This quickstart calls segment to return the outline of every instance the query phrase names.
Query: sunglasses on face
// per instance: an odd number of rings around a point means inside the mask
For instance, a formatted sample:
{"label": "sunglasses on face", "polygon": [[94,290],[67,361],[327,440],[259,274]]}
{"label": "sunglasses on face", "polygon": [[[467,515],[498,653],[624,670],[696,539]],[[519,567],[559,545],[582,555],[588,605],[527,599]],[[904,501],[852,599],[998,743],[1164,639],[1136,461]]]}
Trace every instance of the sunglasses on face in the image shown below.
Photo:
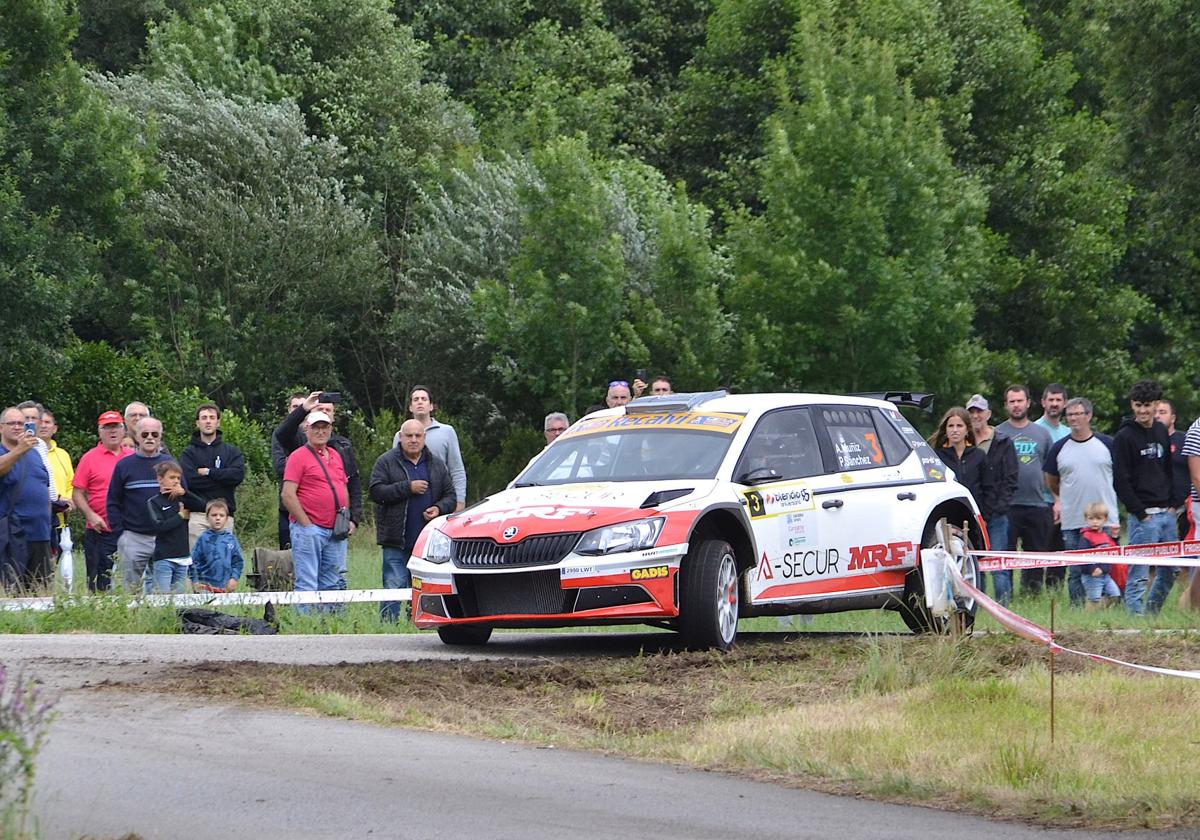
{"label": "sunglasses on face", "polygon": [[161,432],[155,431],[146,431],[139,433],[139,437],[144,439],[161,438]]}

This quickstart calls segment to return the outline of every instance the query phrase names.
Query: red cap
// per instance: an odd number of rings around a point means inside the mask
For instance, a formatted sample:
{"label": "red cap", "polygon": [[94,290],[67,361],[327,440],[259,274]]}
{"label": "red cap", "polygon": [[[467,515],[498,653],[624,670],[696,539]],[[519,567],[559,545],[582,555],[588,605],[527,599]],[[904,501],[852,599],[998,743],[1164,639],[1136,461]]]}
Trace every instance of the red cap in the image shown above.
{"label": "red cap", "polygon": [[123,416],[118,412],[114,410],[109,410],[102,413],[98,419],[98,425],[101,426],[112,424],[124,424]]}

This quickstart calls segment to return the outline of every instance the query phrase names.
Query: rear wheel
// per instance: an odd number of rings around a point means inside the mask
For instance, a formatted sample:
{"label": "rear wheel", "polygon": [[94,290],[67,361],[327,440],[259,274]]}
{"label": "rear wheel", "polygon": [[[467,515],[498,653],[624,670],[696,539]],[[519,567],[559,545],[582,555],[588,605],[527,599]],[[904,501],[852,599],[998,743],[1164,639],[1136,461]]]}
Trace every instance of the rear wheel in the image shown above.
{"label": "rear wheel", "polygon": [[730,544],[722,540],[703,540],[690,551],[681,569],[679,629],[687,648],[697,650],[711,649],[727,650],[735,643],[740,602],[736,557]]}
{"label": "rear wheel", "polygon": [[492,627],[481,625],[449,625],[437,627],[437,632],[442,642],[447,645],[464,646],[477,646],[486,644],[492,633]]}
{"label": "rear wheel", "polygon": [[[923,572],[919,566],[909,572],[906,578],[902,604],[899,613],[912,632],[945,634],[952,631],[969,632],[973,627],[977,606],[974,598],[955,598],[955,611],[949,618],[934,616],[926,606]],[[964,533],[963,528],[950,525],[944,517],[927,524],[921,548],[941,548],[951,555],[962,577],[974,586],[979,587],[979,574],[976,559],[972,553],[973,547],[969,533]]]}

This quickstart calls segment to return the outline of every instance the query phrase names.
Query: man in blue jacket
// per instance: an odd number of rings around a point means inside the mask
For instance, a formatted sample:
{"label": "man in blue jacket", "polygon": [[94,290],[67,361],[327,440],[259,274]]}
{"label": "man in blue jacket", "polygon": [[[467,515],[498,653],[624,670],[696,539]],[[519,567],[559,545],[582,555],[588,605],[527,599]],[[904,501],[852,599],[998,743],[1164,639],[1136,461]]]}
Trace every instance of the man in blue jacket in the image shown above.
{"label": "man in blue jacket", "polygon": [[48,471],[36,448],[38,439],[35,433],[26,431],[26,420],[21,410],[11,406],[0,413],[0,513],[6,532],[0,535],[0,588],[19,589],[29,568],[41,568],[48,565],[50,554],[51,521]]}
{"label": "man in blue jacket", "polygon": [[[425,429],[420,420],[410,419],[401,424],[399,445],[381,455],[373,467],[368,493],[376,505],[377,542],[382,548],[382,584],[384,588],[405,588],[410,586],[411,578],[407,565],[413,547],[425,524],[438,516],[454,511],[456,504],[455,489],[446,464],[425,446]],[[383,602],[381,606],[381,618],[395,622],[399,613],[399,602]]]}

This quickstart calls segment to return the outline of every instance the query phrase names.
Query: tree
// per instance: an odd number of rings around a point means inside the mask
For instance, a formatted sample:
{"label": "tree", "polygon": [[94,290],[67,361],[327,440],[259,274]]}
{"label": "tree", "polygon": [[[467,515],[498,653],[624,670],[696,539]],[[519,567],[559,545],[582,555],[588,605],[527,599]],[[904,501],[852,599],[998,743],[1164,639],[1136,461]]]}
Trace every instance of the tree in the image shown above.
{"label": "tree", "polygon": [[115,308],[123,281],[142,278],[154,270],[153,254],[141,228],[140,198],[150,178],[145,158],[135,149],[133,126],[87,86],[68,49],[76,24],[63,2],[41,1],[0,6],[0,282],[5,291],[5,306],[0,315],[0,350],[9,361],[0,377],[5,393],[34,394],[51,367],[61,361],[60,349],[72,340],[69,322],[81,331],[115,323],[104,317]]}
{"label": "tree", "polygon": [[1200,112],[1200,24],[1194,4],[1173,0],[1109,5],[1078,0],[1072,13],[1090,20],[1088,48],[1101,56],[1103,71],[1101,87],[1106,109],[1116,128],[1119,169],[1135,188],[1129,219],[1130,244],[1118,272],[1154,305],[1143,309],[1132,344],[1141,371],[1162,377],[1171,396],[1195,409],[1200,407],[1200,363],[1200,304],[1194,291],[1200,283],[1200,148],[1197,143],[1197,116]]}
{"label": "tree", "polygon": [[180,70],[202,85],[218,84],[226,93],[274,99],[283,93],[297,101],[310,133],[324,139],[335,139],[346,148],[345,176],[356,192],[355,201],[370,214],[386,235],[385,248],[397,248],[403,240],[393,237],[407,226],[418,187],[438,175],[462,150],[471,148],[477,139],[468,115],[441,84],[425,81],[424,48],[391,14],[387,0],[230,0],[221,7],[171,17],[152,31],[145,62],[151,75],[164,76]]}
{"label": "tree", "polygon": [[150,231],[162,243],[172,271],[134,287],[133,321],[140,337],[134,342],[140,356],[155,361],[172,382],[197,385],[204,394],[258,409],[295,381],[354,384],[361,399],[369,398],[372,372],[358,367],[354,347],[369,334],[386,288],[386,272],[365,215],[348,204],[338,177],[344,151],[333,142],[308,138],[300,112],[293,103],[262,103],[203,89],[184,78],[152,80],[134,74],[120,79],[96,78],[97,87],[138,120],[165,172],[163,183],[147,195]]}
{"label": "tree", "polygon": [[758,168],[762,215],[742,211],[732,224],[729,237],[737,276],[730,299],[746,354],[742,377],[750,387],[840,392],[913,386],[948,393],[965,393],[976,384],[980,366],[978,350],[972,339],[972,294],[988,272],[988,241],[982,229],[984,199],[979,184],[956,171],[941,133],[936,109],[917,100],[898,76],[890,48],[872,40],[846,36],[832,44],[825,33],[813,27],[797,43],[804,60],[793,77],[805,95],[799,102],[784,92],[777,113],[768,122],[769,144]]}

